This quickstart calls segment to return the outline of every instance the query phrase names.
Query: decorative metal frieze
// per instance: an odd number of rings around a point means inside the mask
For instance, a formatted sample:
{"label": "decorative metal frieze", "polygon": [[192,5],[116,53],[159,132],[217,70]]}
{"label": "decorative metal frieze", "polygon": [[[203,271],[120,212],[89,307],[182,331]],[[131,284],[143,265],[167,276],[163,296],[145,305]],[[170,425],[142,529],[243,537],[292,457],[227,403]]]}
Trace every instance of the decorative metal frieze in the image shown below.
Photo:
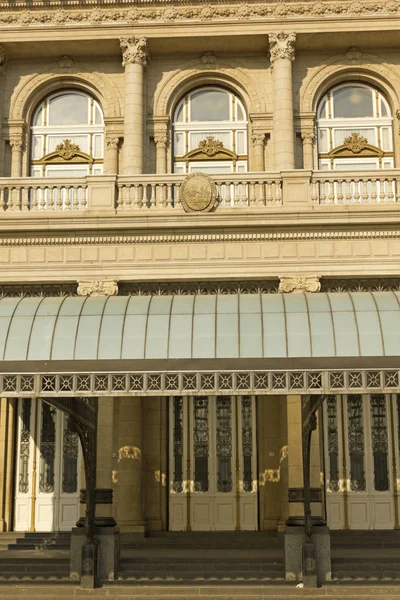
{"label": "decorative metal frieze", "polygon": [[400,278],[380,278],[358,279],[351,278],[353,279],[321,279],[321,292],[328,292],[332,293],[349,292],[400,291]]}
{"label": "decorative metal frieze", "polygon": [[43,402],[42,407],[42,419],[40,437],[40,458],[39,481],[39,491],[42,493],[50,493],[54,492],[55,476],[55,461],[56,439],[56,423],[55,425],[56,412],[54,408]]}
{"label": "decorative metal frieze", "polygon": [[243,469],[243,492],[252,492],[253,490],[252,462],[253,454],[253,442],[252,419],[252,396],[246,396],[242,398],[242,447]]}
{"label": "decorative metal frieze", "polygon": [[247,281],[216,281],[194,282],[157,282],[153,283],[145,282],[141,283],[133,282],[119,282],[119,294],[122,295],[181,295],[208,295],[225,294],[223,295],[242,293],[248,294],[269,293],[277,293],[279,285],[278,280],[251,280]]}
{"label": "decorative metal frieze", "polygon": [[19,459],[19,476],[18,489],[19,493],[28,493],[29,489],[29,466],[30,450],[31,432],[30,427],[32,402],[30,398],[25,398],[21,400],[20,425]]}
{"label": "decorative metal frieze", "polygon": [[376,491],[389,491],[388,447],[388,434],[387,419],[386,400],[384,394],[372,394],[370,397],[371,423],[371,430],[372,446],[374,469],[374,487]]}
{"label": "decorative metal frieze", "polygon": [[233,482],[232,477],[232,399],[230,396],[224,397],[219,396],[216,400],[216,418],[217,422],[216,433],[217,474],[217,490],[224,493],[232,491]]}
{"label": "decorative metal frieze", "polygon": [[194,492],[207,492],[209,488],[209,474],[208,467],[209,445],[209,400],[207,396],[198,397],[193,399],[193,419],[194,423],[193,440],[194,468]]}
{"label": "decorative metal frieze", "polygon": [[337,400],[336,396],[328,396],[327,401],[327,426],[329,465],[329,489],[334,492],[338,492],[340,487],[339,478],[339,450],[338,427]]}
{"label": "decorative metal frieze", "polygon": [[[0,392],[3,397],[52,397],[56,393],[58,397],[107,396],[111,394],[115,396],[124,395],[138,396],[171,395],[171,393],[202,396],[205,392],[224,395],[261,394],[297,393],[317,395],[352,392],[357,393],[379,392],[384,393],[400,393],[400,371],[392,369],[378,371],[365,369],[356,371],[336,370],[296,370],[235,371],[214,371],[128,372],[66,373],[42,373],[6,374],[0,375]],[[369,387],[371,380],[375,385]],[[381,388],[376,387],[379,380]]]}
{"label": "decorative metal frieze", "polygon": [[173,491],[180,494],[183,490],[183,456],[184,448],[183,425],[183,398],[179,396],[173,398],[173,419],[174,423],[173,430],[173,452],[174,462],[173,485]]}
{"label": "decorative metal frieze", "polygon": [[364,463],[364,454],[365,450],[364,443],[363,404],[363,400],[361,395],[353,395],[347,397],[348,433],[348,447],[350,462],[350,489],[357,492],[366,490],[366,483]]}
{"label": "decorative metal frieze", "polygon": [[21,284],[0,285],[0,298],[17,297],[48,297],[55,296],[59,297],[70,296],[77,296],[77,283],[65,284]]}

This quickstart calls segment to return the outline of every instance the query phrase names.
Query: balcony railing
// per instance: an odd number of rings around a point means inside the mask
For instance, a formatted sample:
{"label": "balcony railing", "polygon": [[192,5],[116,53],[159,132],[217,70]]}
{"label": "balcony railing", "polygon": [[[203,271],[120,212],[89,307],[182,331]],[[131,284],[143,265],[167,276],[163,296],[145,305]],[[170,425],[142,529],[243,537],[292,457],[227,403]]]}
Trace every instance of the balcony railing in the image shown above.
{"label": "balcony railing", "polygon": [[[273,210],[291,209],[300,210],[314,210],[319,207],[343,207],[389,205],[400,202],[400,170],[362,171],[314,171],[296,170],[294,171],[212,175],[216,191],[215,211],[240,209]],[[184,175],[175,174],[157,175],[90,176],[82,178],[0,178],[0,211],[11,216],[20,213],[111,212],[121,214],[149,211],[184,211],[180,201],[182,184],[185,179]]]}

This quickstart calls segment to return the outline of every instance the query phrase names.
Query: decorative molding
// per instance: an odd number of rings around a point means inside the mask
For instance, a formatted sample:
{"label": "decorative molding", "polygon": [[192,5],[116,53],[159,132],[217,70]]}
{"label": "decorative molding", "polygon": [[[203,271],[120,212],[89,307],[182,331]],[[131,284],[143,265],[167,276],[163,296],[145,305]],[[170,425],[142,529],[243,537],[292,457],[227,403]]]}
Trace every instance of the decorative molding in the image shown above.
{"label": "decorative molding", "polygon": [[201,56],[200,61],[203,64],[214,64],[217,62],[217,58],[213,52],[209,51],[207,51]]}
{"label": "decorative molding", "polygon": [[361,152],[368,144],[367,138],[362,136],[359,133],[355,132],[350,135],[344,139],[343,145],[347,147],[351,152],[357,154]]}
{"label": "decorative molding", "polygon": [[91,373],[51,372],[51,362],[45,372],[16,374],[12,372],[0,376],[0,392],[2,397],[50,397],[56,395],[60,397],[115,396],[146,396],[180,394],[184,395],[225,394],[229,395],[254,394],[306,394],[381,393],[398,393],[400,389],[400,371],[395,369],[319,370],[302,370],[258,371],[252,370],[230,371],[161,371],[99,372]]}
{"label": "decorative molding", "polygon": [[189,243],[232,242],[292,241],[331,240],[349,241],[354,240],[395,239],[400,239],[400,230],[384,231],[368,230],[370,231],[327,231],[293,232],[249,233],[210,233],[184,234],[122,235],[100,236],[96,235],[78,236],[26,237],[10,238],[0,237],[0,247],[21,246],[48,246],[85,245],[140,244]]}
{"label": "decorative molding", "polygon": [[72,143],[70,139],[65,139],[62,143],[58,144],[55,149],[55,151],[59,156],[65,160],[70,160],[77,155],[80,151],[79,145]]}
{"label": "decorative molding", "polygon": [[180,188],[180,202],[184,210],[189,213],[209,212],[214,208],[216,196],[216,186],[212,178],[203,173],[197,172],[186,176]]}
{"label": "decorative molding", "polygon": [[17,7],[12,0],[2,3],[2,10],[0,14],[0,25],[18,25],[22,27],[51,25],[59,27],[65,25],[76,24],[84,26],[89,23],[97,26],[103,24],[108,27],[110,23],[126,24],[130,25],[145,22],[167,23],[198,20],[203,21],[223,20],[236,22],[245,20],[252,21],[279,19],[298,17],[312,19],[316,17],[328,17],[368,16],[387,15],[400,15],[400,5],[396,0],[355,2],[341,1],[329,1],[316,2],[312,0],[252,4],[210,4],[208,0],[203,0],[193,5],[167,6],[160,0],[150,0],[145,7],[134,6],[133,0],[127,8],[127,2],[120,0],[108,0],[107,7],[82,8],[65,10],[65,0],[52,0],[51,5],[47,10],[41,10],[43,3],[33,1],[29,8],[22,1]]}
{"label": "decorative molding", "polygon": [[120,38],[120,45],[122,53],[122,64],[125,68],[129,64],[138,64],[145,68],[149,59],[148,50],[147,37],[142,37],[138,38],[133,36],[128,38]]}
{"label": "decorative molding", "polygon": [[118,282],[115,280],[90,280],[78,280],[77,296],[90,296],[94,297],[101,296],[113,296],[118,294]]}
{"label": "decorative molding", "polygon": [[251,137],[253,145],[254,146],[260,145],[264,146],[265,143],[266,133],[263,132],[253,131]]}
{"label": "decorative molding", "polygon": [[284,293],[289,293],[312,292],[312,293],[319,292],[321,288],[320,277],[315,275],[310,275],[288,276],[280,276],[279,292]]}
{"label": "decorative molding", "polygon": [[167,148],[169,144],[169,138],[168,131],[167,133],[157,134],[154,135],[154,142],[156,146],[156,148]]}
{"label": "decorative molding", "polygon": [[24,137],[23,133],[11,133],[9,137],[9,143],[13,151],[21,152],[24,148]]}
{"label": "decorative molding", "polygon": [[316,136],[315,137],[315,132],[310,130],[311,131],[303,131],[301,134],[301,138],[304,144],[314,144]]}
{"label": "decorative molding", "polygon": [[208,135],[205,139],[200,141],[198,147],[203,153],[210,157],[215,156],[223,147],[223,142],[217,139],[212,135]]}
{"label": "decorative molding", "polygon": [[272,65],[277,59],[287,59],[293,61],[295,58],[295,51],[296,33],[292,32],[288,33],[285,32],[281,32],[277,34],[269,34],[268,36],[270,51],[270,60]]}
{"label": "decorative molding", "polygon": [[118,147],[120,138],[116,136],[110,135],[106,135],[105,139],[106,145],[108,149],[116,150]]}
{"label": "decorative molding", "polygon": [[357,48],[356,47],[352,47],[347,51],[346,56],[349,60],[354,61],[360,60],[362,57],[363,56],[361,51]]}
{"label": "decorative molding", "polygon": [[68,69],[73,67],[74,66],[74,62],[72,58],[67,55],[62,55],[64,56],[61,56],[57,63],[59,68],[64,69]]}
{"label": "decorative molding", "polygon": [[[279,283],[277,279],[265,279],[261,280],[210,281],[196,282],[187,281],[171,282],[130,282],[118,281],[118,296],[125,296],[130,295],[135,296],[150,295],[159,296],[174,295],[178,296],[187,295],[202,295],[257,294],[275,294],[279,292]],[[351,278],[347,279],[321,279],[321,292],[337,293],[350,292],[400,291],[400,278],[380,278],[360,279]],[[43,284],[30,284],[14,284],[0,285],[0,298],[13,297],[38,297],[61,296],[77,296],[77,283]]]}

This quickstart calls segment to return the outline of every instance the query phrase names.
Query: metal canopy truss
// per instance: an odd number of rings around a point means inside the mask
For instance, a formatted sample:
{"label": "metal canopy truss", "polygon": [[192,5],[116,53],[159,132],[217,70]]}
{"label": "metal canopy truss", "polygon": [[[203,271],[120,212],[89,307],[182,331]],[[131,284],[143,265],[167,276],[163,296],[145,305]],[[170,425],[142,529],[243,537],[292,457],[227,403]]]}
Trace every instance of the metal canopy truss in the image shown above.
{"label": "metal canopy truss", "polygon": [[[248,370],[228,371],[222,370],[149,372],[143,371],[93,372],[88,369],[84,372],[65,372],[56,368],[40,372],[17,372],[15,364],[2,363],[1,367],[4,374],[0,375],[0,394],[4,397],[31,397],[52,398],[56,393],[59,398],[66,397],[117,396],[192,395],[214,394],[229,395],[253,394],[257,395],[302,394],[380,393],[400,393],[400,369],[394,369],[308,370]],[[25,363],[25,368],[30,364]]]}

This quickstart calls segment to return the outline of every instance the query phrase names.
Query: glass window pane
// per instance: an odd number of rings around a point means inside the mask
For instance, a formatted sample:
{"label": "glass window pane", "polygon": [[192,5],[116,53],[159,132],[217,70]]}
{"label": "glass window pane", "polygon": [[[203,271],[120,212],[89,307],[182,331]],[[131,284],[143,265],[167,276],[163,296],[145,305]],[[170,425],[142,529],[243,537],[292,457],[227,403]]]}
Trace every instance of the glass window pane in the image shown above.
{"label": "glass window pane", "polygon": [[180,494],[183,490],[183,461],[184,441],[183,418],[183,397],[174,397],[173,402],[173,420],[174,424],[173,431],[173,450],[174,462],[173,485],[173,491]]}
{"label": "glass window pane", "polygon": [[62,482],[62,491],[65,493],[76,493],[78,490],[78,467],[79,445],[79,438],[77,432],[72,432],[68,425],[69,416],[64,414],[63,425],[63,459]]}
{"label": "glass window pane", "polygon": [[192,121],[226,121],[230,119],[230,94],[221,90],[202,90],[193,94],[192,95],[190,100],[191,118]]}
{"label": "glass window pane", "polygon": [[345,143],[344,142],[345,138],[351,137],[355,133],[359,133],[361,136],[366,138],[369,144],[376,146],[377,144],[377,136],[375,128],[368,128],[350,127],[352,128],[340,129],[334,129],[334,147],[337,147]]}
{"label": "glass window pane", "polygon": [[381,98],[380,103],[380,113],[382,117],[386,117],[389,116],[387,105],[385,101]]}
{"label": "glass window pane", "polygon": [[328,130],[326,129],[319,129],[318,134],[319,152],[321,153],[325,153],[329,152],[329,139]]}
{"label": "glass window pane", "polygon": [[374,481],[374,487],[376,491],[389,491],[388,455],[388,438],[387,419],[386,402],[384,394],[377,394],[370,397],[371,425],[373,461]]}
{"label": "glass window pane", "polygon": [[124,319],[124,315],[108,315],[104,314],[102,321],[99,343],[98,358],[101,359],[120,359],[122,334]]}
{"label": "glass window pane", "polygon": [[238,101],[236,100],[237,115],[236,117],[238,121],[240,121],[245,120],[245,116],[242,108]]}
{"label": "glass window pane", "polygon": [[43,102],[36,110],[33,116],[32,123],[33,126],[38,126],[43,125],[44,106]]}
{"label": "glass window pane", "polygon": [[373,95],[372,90],[358,86],[346,86],[334,91],[333,94],[334,116],[336,118],[346,118],[369,117],[374,116]]}
{"label": "glass window pane", "polygon": [[103,156],[103,135],[101,134],[97,134],[93,136],[93,156],[96,158],[102,158]]}
{"label": "glass window pane", "polygon": [[245,132],[243,131],[238,131],[236,134],[236,150],[237,154],[242,155],[246,154],[246,147]]}
{"label": "glass window pane", "polygon": [[328,444],[329,466],[329,471],[328,475],[329,479],[329,490],[335,492],[339,491],[340,486],[339,477],[339,442],[338,433],[337,410],[337,400],[335,396],[328,396],[327,401],[327,430]]}
{"label": "glass window pane", "polygon": [[177,122],[183,122],[184,120],[184,101],[182,101],[178,106],[175,113],[174,121]]}
{"label": "glass window pane", "polygon": [[55,478],[55,463],[56,441],[56,409],[41,401],[42,413],[40,440],[40,453],[39,476],[39,491],[46,494],[54,492]]}
{"label": "glass window pane", "polygon": [[175,133],[174,146],[174,152],[175,156],[183,156],[185,153],[185,133],[183,132],[177,132]]}
{"label": "glass window pane", "polygon": [[43,136],[34,135],[33,137],[32,135],[32,143],[31,147],[32,157],[33,160],[39,160],[43,155]]}
{"label": "glass window pane", "polygon": [[89,124],[89,106],[88,97],[77,94],[63,94],[50,99],[49,104],[48,125],[70,125]]}
{"label": "glass window pane", "polygon": [[327,116],[327,96],[325,96],[322,100],[319,106],[319,109],[318,118],[326,118]]}
{"label": "glass window pane", "polygon": [[98,105],[96,103],[94,106],[94,122],[97,126],[97,124],[102,124],[103,120],[102,117],[102,113]]}
{"label": "glass window pane", "polygon": [[99,334],[99,329],[101,321],[101,315],[84,315],[80,319],[76,342],[75,354],[74,358],[78,360],[97,359],[97,353]]}
{"label": "glass window pane", "polygon": [[253,449],[252,415],[252,399],[250,395],[242,398],[242,446],[243,468],[243,491],[249,493],[253,491],[253,469],[252,465]]}
{"label": "glass window pane", "polygon": [[56,147],[60,144],[63,144],[65,139],[71,140],[71,143],[78,145],[80,150],[85,153],[89,153],[89,134],[82,134],[78,135],[67,133],[63,133],[59,135],[51,135],[47,136],[47,153],[50,153],[56,151]]}

